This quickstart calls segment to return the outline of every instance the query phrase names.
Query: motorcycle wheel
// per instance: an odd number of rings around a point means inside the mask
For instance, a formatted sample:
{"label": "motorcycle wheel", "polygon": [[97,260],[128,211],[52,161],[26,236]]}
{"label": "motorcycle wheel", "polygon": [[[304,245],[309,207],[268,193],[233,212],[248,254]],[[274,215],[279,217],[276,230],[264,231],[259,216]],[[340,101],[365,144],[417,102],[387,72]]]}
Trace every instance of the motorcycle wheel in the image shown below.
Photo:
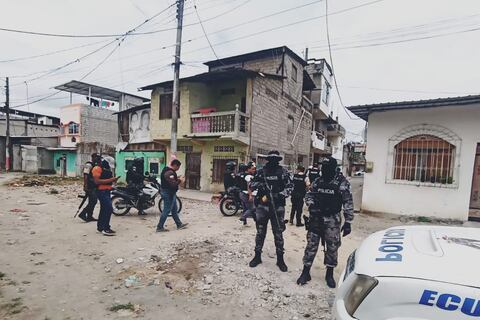
{"label": "motorcycle wheel", "polygon": [[[180,198],[177,197],[176,199],[177,203],[177,213],[180,214],[182,209],[183,204]],[[158,207],[161,215],[162,211],[163,213],[164,205],[164,199],[162,198],[160,198],[158,205]],[[170,214],[167,216],[171,216],[171,212]]]}
{"label": "motorcycle wheel", "polygon": [[115,195],[112,199],[113,214],[117,216],[123,216],[129,213],[129,212],[131,208],[122,197],[116,196]]}
{"label": "motorcycle wheel", "polygon": [[225,216],[232,216],[236,214],[240,208],[239,204],[235,199],[228,197],[223,197],[220,203],[220,209],[221,213]]}

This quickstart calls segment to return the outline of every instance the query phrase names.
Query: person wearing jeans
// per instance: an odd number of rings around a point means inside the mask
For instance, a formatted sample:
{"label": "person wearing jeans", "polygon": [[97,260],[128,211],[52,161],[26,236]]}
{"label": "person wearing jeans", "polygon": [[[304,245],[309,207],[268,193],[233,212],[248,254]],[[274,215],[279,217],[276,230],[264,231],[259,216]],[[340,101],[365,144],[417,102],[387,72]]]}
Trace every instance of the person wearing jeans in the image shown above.
{"label": "person wearing jeans", "polygon": [[174,159],[169,166],[166,167],[162,170],[160,178],[161,178],[161,194],[164,201],[164,209],[160,217],[160,220],[155,231],[159,232],[163,232],[168,231],[164,226],[170,212],[172,216],[178,229],[184,229],[187,225],[187,223],[182,223],[178,215],[178,211],[176,195],[178,190],[179,185],[183,182],[183,179],[178,177],[176,173],[179,169],[181,165],[181,161]]}
{"label": "person wearing jeans", "polygon": [[[97,223],[97,230],[106,236],[111,236],[115,235],[115,231],[112,230],[110,226],[110,220],[113,210],[111,199],[112,184],[117,181],[120,177],[113,177],[112,167],[107,159],[103,159],[92,169],[92,173],[93,179],[97,187],[96,193],[98,199],[100,203],[100,211]],[[114,161],[112,157],[112,161]]]}

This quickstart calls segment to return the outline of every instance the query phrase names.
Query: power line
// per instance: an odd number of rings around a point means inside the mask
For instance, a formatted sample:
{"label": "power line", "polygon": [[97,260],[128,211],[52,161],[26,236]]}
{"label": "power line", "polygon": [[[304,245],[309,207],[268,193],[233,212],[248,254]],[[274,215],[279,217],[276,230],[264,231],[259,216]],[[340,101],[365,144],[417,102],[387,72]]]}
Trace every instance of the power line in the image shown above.
{"label": "power line", "polygon": [[[28,60],[57,54],[70,51],[95,45],[97,44],[106,42],[106,40],[101,40],[103,41],[99,41],[82,45],[69,48],[49,52],[42,54],[23,57],[15,58],[10,59],[0,60],[0,63],[14,62]],[[11,77],[9,78],[13,78],[15,77]]]}
{"label": "power line", "polygon": [[204,35],[211,49],[217,60],[221,62],[223,64],[217,54],[208,36],[206,31],[199,14],[198,11],[197,6],[194,0],[194,6],[195,12],[197,16],[198,20],[200,24]]}
{"label": "power line", "polygon": [[342,99],[338,85],[337,81],[337,77],[335,72],[334,69],[333,57],[331,49],[330,40],[330,36],[328,18],[328,0],[325,0],[325,6],[326,14],[325,12],[326,30],[327,39],[329,50],[330,65],[332,70],[332,74],[334,81],[337,94],[341,105],[344,110],[349,118],[353,120],[360,120],[360,118],[355,118],[350,115],[342,100]]}

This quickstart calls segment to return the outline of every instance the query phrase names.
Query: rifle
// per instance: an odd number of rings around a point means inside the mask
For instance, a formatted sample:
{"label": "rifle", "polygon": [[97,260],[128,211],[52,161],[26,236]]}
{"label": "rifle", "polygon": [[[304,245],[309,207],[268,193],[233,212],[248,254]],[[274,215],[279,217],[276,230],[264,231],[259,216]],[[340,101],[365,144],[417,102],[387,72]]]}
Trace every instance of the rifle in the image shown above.
{"label": "rifle", "polygon": [[266,179],[265,171],[264,170],[263,179],[264,177],[264,182],[266,187],[269,192],[270,199],[270,203],[273,207],[273,213],[279,229],[280,231],[281,229],[280,223],[278,218],[275,204],[272,191],[273,187],[269,187],[269,186]]}
{"label": "rifle", "polygon": [[86,193],[83,195],[78,195],[77,197],[82,199],[82,200],[79,206],[75,215],[74,214],[74,218],[76,218],[79,212],[83,205],[86,201],[88,199],[88,195]]}

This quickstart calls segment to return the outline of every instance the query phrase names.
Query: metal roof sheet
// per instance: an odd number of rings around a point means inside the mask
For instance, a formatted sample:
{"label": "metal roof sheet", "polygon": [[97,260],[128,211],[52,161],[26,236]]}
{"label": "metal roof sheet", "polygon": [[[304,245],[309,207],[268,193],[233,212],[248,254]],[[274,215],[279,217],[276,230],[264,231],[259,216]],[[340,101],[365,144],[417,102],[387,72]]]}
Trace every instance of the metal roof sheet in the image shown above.
{"label": "metal roof sheet", "polygon": [[349,106],[348,109],[356,115],[366,121],[368,121],[368,115],[374,112],[382,112],[395,110],[429,108],[473,104],[480,103],[480,95],[469,95],[465,96],[420,100],[410,101],[392,102],[373,104],[358,105],[354,106]]}
{"label": "metal roof sheet", "polygon": [[102,99],[119,102],[122,96],[125,95],[141,99],[145,102],[151,101],[150,99],[132,94],[111,89],[78,81],[73,80],[69,82],[55,87],[55,89],[62,91],[74,93],[79,94],[86,96],[90,93],[92,97],[100,98]]}

